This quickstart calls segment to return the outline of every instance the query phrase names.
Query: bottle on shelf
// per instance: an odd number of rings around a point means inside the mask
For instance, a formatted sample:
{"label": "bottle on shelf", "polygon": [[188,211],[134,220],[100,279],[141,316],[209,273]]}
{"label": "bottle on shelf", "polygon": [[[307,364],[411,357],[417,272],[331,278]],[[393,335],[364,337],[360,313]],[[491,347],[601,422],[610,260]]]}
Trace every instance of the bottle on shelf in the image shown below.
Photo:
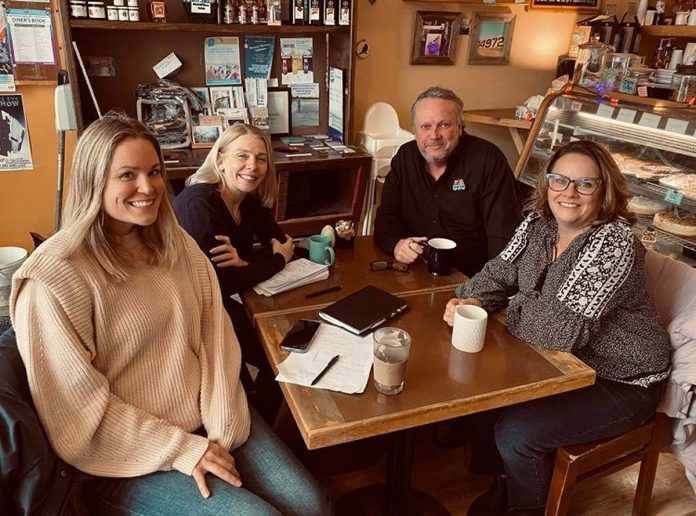
{"label": "bottle on shelf", "polygon": [[239,0],[224,0],[222,6],[222,24],[235,24],[239,23]]}
{"label": "bottle on shelf", "polygon": [[[640,32],[640,24],[636,15],[629,10],[625,13],[620,22],[618,34],[619,36],[616,51],[626,53],[637,53],[639,48],[641,35]],[[628,20],[626,19],[628,15]]]}
{"label": "bottle on shelf", "polygon": [[350,0],[339,0],[340,4],[338,24],[345,26],[350,25],[350,21],[351,15],[350,11],[351,9]]}
{"label": "bottle on shelf", "polygon": [[317,25],[321,24],[322,0],[309,0],[309,24],[313,25]]}
{"label": "bottle on shelf", "polygon": [[341,0],[325,0],[324,7],[323,12],[324,10],[324,25],[336,25],[336,2]]}
{"label": "bottle on shelf", "polygon": [[268,15],[267,0],[256,0],[256,3],[258,12],[257,17],[258,15],[258,23],[264,25],[268,24]]}
{"label": "bottle on shelf", "polygon": [[307,5],[308,4],[307,0],[293,0],[293,24],[298,25],[306,25],[308,20]]}
{"label": "bottle on shelf", "polygon": [[665,14],[665,0],[657,0],[656,2],[654,19],[653,20],[653,25],[660,25],[664,24]]}
{"label": "bottle on shelf", "polygon": [[166,2],[163,0],[148,0],[148,11],[149,17],[152,22],[161,23],[166,23]]}

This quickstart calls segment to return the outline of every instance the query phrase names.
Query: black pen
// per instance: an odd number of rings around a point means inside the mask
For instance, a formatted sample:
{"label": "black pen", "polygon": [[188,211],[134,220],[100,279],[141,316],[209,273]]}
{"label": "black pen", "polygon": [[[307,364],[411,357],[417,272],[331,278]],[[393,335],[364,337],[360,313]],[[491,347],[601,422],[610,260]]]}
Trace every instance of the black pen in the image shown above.
{"label": "black pen", "polygon": [[342,289],[342,285],[335,285],[335,286],[309,293],[309,294],[305,295],[305,299],[307,299],[319,296],[325,294],[338,291]]}
{"label": "black pen", "polygon": [[336,356],[332,357],[328,363],[321,371],[312,381],[310,385],[312,386],[316,384],[331,368],[338,360],[340,355],[334,355]]}

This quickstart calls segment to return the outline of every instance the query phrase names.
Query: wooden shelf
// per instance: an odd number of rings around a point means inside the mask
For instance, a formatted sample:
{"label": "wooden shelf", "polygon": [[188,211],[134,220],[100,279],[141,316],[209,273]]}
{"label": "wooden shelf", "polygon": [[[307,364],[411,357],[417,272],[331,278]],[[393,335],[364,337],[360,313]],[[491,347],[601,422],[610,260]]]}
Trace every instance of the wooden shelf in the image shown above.
{"label": "wooden shelf", "polygon": [[271,26],[267,25],[235,24],[228,25],[224,24],[174,23],[134,22],[100,21],[92,20],[70,20],[71,29],[112,30],[147,31],[204,32],[218,34],[312,34],[350,33],[350,26],[297,25],[289,25]]}
{"label": "wooden shelf", "polygon": [[696,38],[696,26],[688,26],[684,25],[680,26],[670,25],[646,25],[641,27],[641,33],[646,36],[669,37],[673,37]]}

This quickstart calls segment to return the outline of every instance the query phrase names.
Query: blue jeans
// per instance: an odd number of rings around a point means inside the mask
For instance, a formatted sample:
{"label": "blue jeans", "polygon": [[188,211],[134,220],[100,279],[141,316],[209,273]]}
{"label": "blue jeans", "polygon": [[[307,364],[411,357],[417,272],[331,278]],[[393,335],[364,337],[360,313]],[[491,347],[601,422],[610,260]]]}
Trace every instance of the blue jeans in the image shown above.
{"label": "blue jeans", "polygon": [[514,509],[537,509],[545,506],[553,469],[554,451],[560,447],[583,443],[619,435],[639,426],[653,414],[662,394],[662,384],[654,385],[648,389],[601,379],[592,386],[549,397],[531,401],[476,416],[473,420],[472,435],[475,439],[472,454],[472,465],[483,473],[507,473],[509,506]]}
{"label": "blue jeans", "polygon": [[332,513],[331,503],[321,487],[270,429],[254,409],[250,409],[251,415],[251,435],[244,445],[234,451],[233,455],[243,483],[241,488],[235,488],[211,474],[206,474],[206,482],[212,492],[208,500],[202,497],[193,478],[177,471],[163,471],[132,478],[87,477],[83,486],[90,513],[105,515],[212,515],[259,516],[284,514],[311,515],[324,516]]}

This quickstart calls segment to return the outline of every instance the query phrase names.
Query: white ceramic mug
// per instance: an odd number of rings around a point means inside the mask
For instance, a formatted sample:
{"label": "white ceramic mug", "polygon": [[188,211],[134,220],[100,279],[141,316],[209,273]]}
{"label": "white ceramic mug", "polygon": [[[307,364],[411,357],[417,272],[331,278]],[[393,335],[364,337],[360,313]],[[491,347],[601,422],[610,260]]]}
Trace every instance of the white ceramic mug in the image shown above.
{"label": "white ceramic mug", "polygon": [[459,350],[464,352],[475,353],[482,350],[485,342],[486,331],[488,315],[484,309],[474,305],[462,304],[455,307],[454,321],[452,337],[452,345]]}

